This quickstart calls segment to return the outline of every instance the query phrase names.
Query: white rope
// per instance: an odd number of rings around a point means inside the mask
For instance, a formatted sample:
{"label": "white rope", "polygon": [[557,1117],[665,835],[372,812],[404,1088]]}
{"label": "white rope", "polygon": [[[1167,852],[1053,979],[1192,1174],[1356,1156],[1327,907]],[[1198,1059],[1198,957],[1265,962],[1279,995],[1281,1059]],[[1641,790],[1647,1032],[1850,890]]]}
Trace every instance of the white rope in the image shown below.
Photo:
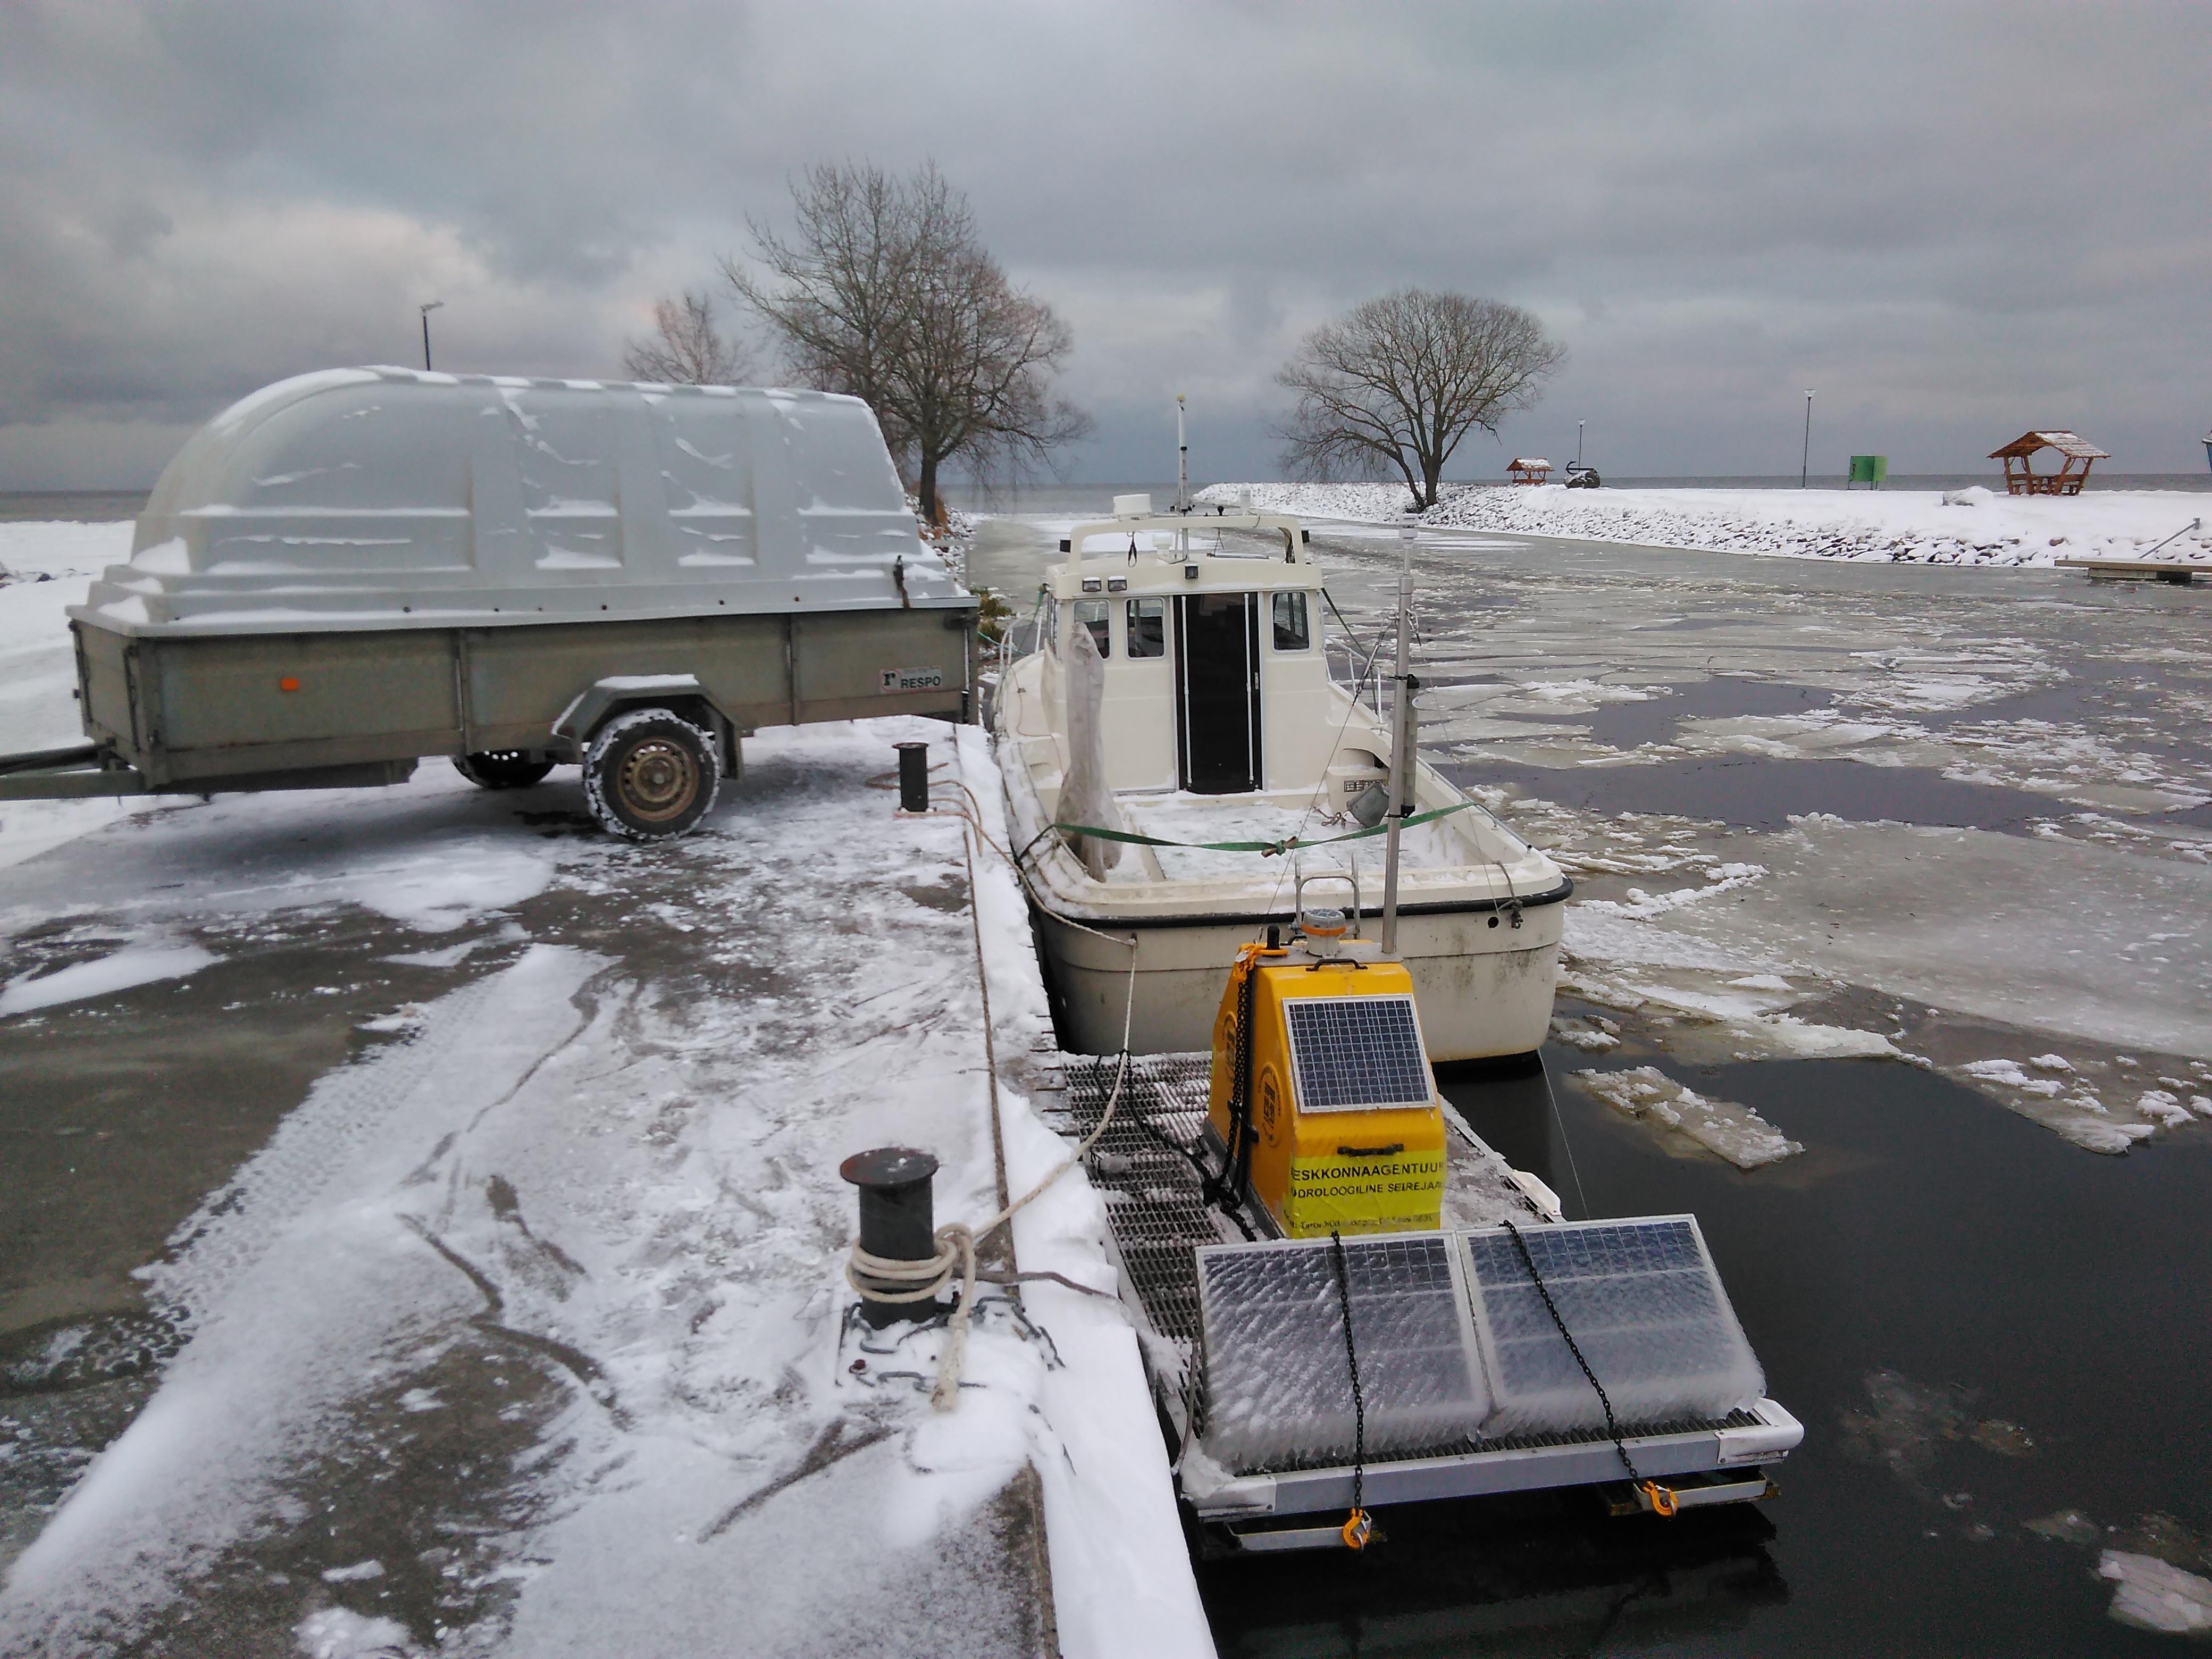
{"label": "white rope", "polygon": [[904,1261],[884,1258],[853,1245],[844,1270],[847,1281],[864,1300],[892,1305],[910,1305],[935,1300],[958,1276],[960,1288],[950,1316],[931,1402],[939,1412],[956,1409],[976,1279],[976,1247],[1080,1162],[1113,1121],[1125,1084],[1129,1060],[1139,941],[1133,933],[1123,941],[1130,951],[1123,1036],[1115,1081],[1099,1122],[1061,1163],[990,1219],[976,1227],[953,1222],[935,1231],[936,1254],[922,1260]]}

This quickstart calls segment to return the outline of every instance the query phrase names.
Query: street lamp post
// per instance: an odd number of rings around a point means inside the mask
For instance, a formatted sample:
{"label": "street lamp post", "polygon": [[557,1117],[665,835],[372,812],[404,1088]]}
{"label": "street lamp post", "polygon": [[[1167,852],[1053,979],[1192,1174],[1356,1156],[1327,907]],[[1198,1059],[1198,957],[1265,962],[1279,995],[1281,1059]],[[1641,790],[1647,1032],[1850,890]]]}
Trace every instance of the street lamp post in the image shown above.
{"label": "street lamp post", "polygon": [[1577,446],[1576,454],[1576,464],[1578,467],[1582,464],[1583,451],[1583,430],[1585,423],[1583,420],[1577,420]]}
{"label": "street lamp post", "polygon": [[1814,391],[1808,389],[1805,392],[1806,402],[1803,452],[1801,459],[1801,489],[1808,487],[1809,465],[1809,430]]}
{"label": "street lamp post", "polygon": [[422,321],[425,368],[427,373],[432,368],[430,334],[428,315],[430,312],[441,307],[443,301],[434,301],[419,305]]}

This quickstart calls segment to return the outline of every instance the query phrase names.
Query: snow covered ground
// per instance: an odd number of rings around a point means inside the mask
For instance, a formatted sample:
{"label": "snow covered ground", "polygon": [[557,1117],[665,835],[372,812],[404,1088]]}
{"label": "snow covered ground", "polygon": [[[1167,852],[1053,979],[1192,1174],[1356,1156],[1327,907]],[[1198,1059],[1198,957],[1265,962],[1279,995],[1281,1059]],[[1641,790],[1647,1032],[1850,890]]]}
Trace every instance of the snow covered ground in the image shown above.
{"label": "snow covered ground", "polygon": [[[1432,527],[1568,538],[1644,545],[1801,557],[1992,567],[2046,566],[2063,557],[2130,558],[2182,531],[2159,556],[2200,559],[2212,569],[2212,502],[2204,495],[2176,491],[2094,491],[2074,497],[2014,498],[1976,487],[1965,491],[1613,489],[1571,490],[1557,484],[1534,487],[1449,486],[1420,522]],[[1409,495],[1403,485],[1272,483],[1217,484],[1198,493],[1200,503],[1234,506],[1247,495],[1258,507],[1313,517],[1389,525],[1401,523]]]}
{"label": "snow covered ground", "polygon": [[[17,1078],[41,1051],[134,1056],[118,1085],[63,1067],[79,1097],[9,1124],[82,1150],[52,1170],[89,1213],[159,1214],[142,1162],[204,1108],[161,1097],[169,1073],[247,1099],[277,1083],[251,1042],[201,1056],[277,1003],[276,1043],[331,1053],[251,1157],[199,1199],[140,1278],[165,1359],[128,1426],[82,1469],[83,1449],[37,1445],[67,1393],[0,1396],[0,1490],[63,1504],[43,1525],[0,1527],[0,1651],[620,1654],[930,1652],[952,1627],[969,1653],[1210,1653],[1133,1336],[1117,1304],[1049,1284],[983,1291],[955,1412],[929,1407],[940,1328],[884,1340],[854,1326],[842,1268],[854,1209],[838,1162],[870,1146],[916,1144],[937,1153],[939,1219],[982,1218],[1066,1156],[1028,1103],[1048,1025],[1019,893],[955,818],[896,819],[881,787],[895,738],[931,740],[940,781],[963,776],[1002,839],[981,734],[897,720],[761,732],[702,832],[665,848],[619,847],[589,831],[562,781],[503,796],[477,791],[436,762],[393,789],[150,801],[88,816],[49,802],[0,806],[0,1060]],[[56,577],[0,586],[0,696],[12,698],[9,745],[75,738],[61,607],[127,538],[128,526],[5,526],[0,562]],[[34,1246],[75,1278],[0,1285],[0,1348],[11,1387],[46,1388],[146,1317],[58,1229]],[[1018,1265],[1109,1287],[1099,1200],[1077,1170],[1016,1218]]]}

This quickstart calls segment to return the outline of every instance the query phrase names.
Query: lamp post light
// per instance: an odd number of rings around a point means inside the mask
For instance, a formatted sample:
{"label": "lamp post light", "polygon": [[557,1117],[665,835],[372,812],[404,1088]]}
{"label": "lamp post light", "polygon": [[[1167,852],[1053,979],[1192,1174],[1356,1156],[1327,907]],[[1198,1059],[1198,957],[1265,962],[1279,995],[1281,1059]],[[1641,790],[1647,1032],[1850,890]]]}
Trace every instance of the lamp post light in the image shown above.
{"label": "lamp post light", "polygon": [[1585,421],[1577,420],[1577,444],[1576,454],[1576,464],[1578,467],[1582,464],[1583,453],[1583,431]]}
{"label": "lamp post light", "polygon": [[430,312],[441,307],[443,301],[434,301],[419,305],[422,321],[425,368],[426,373],[432,368],[430,334],[428,315]]}
{"label": "lamp post light", "polygon": [[1808,487],[1809,465],[1809,430],[1814,391],[1808,389],[1805,392],[1806,403],[1803,451],[1801,459],[1801,489]]}

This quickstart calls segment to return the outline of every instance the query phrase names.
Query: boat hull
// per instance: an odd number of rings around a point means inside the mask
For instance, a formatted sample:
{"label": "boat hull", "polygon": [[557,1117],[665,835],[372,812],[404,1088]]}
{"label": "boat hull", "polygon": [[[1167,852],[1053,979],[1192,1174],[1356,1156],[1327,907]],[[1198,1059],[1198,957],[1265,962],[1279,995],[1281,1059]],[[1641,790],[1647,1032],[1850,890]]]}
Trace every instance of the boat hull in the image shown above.
{"label": "boat hull", "polygon": [[[1080,924],[1032,901],[1064,1048],[1079,1054],[1118,1053],[1128,1009],[1131,1050],[1141,1054],[1207,1051],[1225,975],[1238,947],[1261,936],[1267,917],[1083,920]],[[1520,927],[1486,903],[1400,915],[1399,952],[1413,977],[1424,1036],[1432,1060],[1442,1063],[1522,1054],[1536,1049],[1548,1035],[1565,906],[1555,902],[1523,908]],[[1130,1010],[1130,952],[1122,939],[1138,939],[1133,1008]]]}

